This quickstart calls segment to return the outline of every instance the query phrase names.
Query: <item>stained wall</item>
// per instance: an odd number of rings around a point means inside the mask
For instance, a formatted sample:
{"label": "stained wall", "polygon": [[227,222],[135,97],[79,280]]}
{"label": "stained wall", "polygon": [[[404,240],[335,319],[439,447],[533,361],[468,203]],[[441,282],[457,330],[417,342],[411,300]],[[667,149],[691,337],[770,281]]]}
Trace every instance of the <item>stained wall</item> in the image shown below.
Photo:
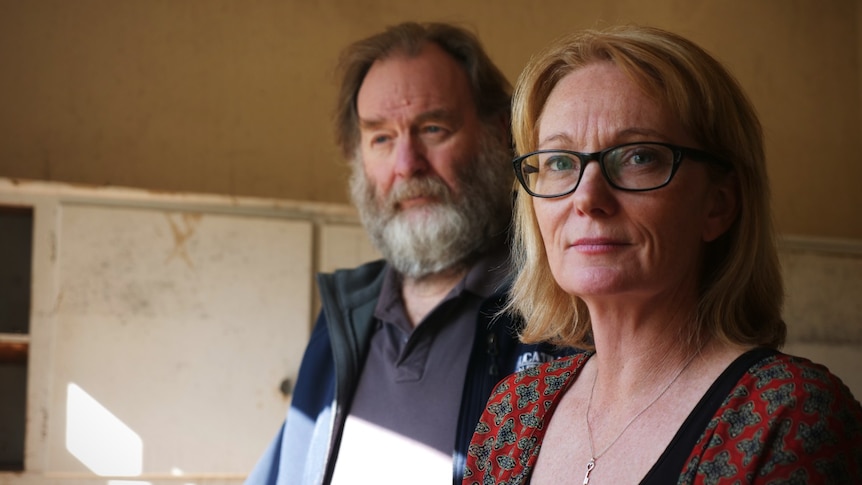
{"label": "stained wall", "polygon": [[672,29],[699,42],[730,67],[750,95],[764,123],[777,226],[782,234],[862,240],[861,206],[862,96],[858,0],[696,0],[578,0],[494,0],[415,2],[384,0],[187,0],[181,1],[115,0],[0,0],[0,176],[87,184],[135,187],[156,191],[206,193],[323,202],[346,202],[347,170],[333,143],[330,124],[334,94],[333,68],[339,49],[350,41],[402,20],[440,20],[460,23],[476,31],[507,76],[513,81],[531,55],[555,38],[574,29],[619,22],[645,23]]}

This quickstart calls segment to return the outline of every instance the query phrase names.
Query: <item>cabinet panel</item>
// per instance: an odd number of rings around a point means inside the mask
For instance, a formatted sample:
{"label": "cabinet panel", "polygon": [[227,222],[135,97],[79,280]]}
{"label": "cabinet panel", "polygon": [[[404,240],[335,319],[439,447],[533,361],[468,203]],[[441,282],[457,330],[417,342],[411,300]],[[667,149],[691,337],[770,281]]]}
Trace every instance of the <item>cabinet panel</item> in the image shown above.
{"label": "cabinet panel", "polygon": [[57,300],[55,305],[46,465],[45,473],[115,475],[243,475],[249,471],[282,420],[288,401],[279,394],[278,382],[296,372],[308,335],[312,243],[312,222],[273,218],[89,205],[68,204],[61,207],[57,241]]}

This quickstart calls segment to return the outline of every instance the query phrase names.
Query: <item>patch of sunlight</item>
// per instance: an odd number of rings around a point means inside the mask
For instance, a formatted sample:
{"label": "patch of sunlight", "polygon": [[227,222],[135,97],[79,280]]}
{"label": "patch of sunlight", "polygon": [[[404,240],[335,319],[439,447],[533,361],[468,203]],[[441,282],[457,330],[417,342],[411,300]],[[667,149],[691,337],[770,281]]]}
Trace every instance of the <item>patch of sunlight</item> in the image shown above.
{"label": "patch of sunlight", "polygon": [[[80,387],[71,382],[67,388],[66,445],[67,450],[91,471],[100,476],[137,476],[142,473],[143,463],[143,443],[140,436]],[[107,485],[148,485],[148,482],[130,481],[112,481]]]}
{"label": "patch of sunlight", "polygon": [[[184,474],[183,470],[178,467],[171,467],[170,474],[173,477],[180,477],[184,476]],[[191,482],[187,482],[182,485],[196,485],[195,483]]]}
{"label": "patch of sunlight", "polygon": [[410,477],[409,484],[414,485],[432,485],[452,482],[452,461],[451,454],[442,452],[412,439],[351,415],[348,415],[332,481],[332,485],[350,485],[358,483],[375,483],[375,485],[403,485],[405,477]]}

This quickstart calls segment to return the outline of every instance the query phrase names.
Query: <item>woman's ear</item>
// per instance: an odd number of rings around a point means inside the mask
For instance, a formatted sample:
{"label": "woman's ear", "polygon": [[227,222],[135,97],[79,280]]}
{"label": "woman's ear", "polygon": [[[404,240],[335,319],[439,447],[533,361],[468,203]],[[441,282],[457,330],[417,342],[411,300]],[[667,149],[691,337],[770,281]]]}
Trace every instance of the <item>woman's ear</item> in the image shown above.
{"label": "woman's ear", "polygon": [[710,208],[705,221],[702,235],[704,242],[710,242],[718,238],[728,230],[738,216],[740,205],[740,198],[739,193],[738,180],[734,174],[728,174],[714,184],[710,192]]}

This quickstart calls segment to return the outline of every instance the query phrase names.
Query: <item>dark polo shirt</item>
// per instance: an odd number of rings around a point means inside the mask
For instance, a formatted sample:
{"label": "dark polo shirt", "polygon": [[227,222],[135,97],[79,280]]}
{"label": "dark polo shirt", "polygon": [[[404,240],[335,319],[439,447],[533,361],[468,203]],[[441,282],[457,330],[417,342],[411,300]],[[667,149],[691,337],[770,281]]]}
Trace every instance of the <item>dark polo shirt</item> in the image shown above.
{"label": "dark polo shirt", "polygon": [[451,454],[454,443],[466,370],[476,331],[477,314],[483,300],[489,297],[504,284],[508,272],[506,249],[502,247],[478,260],[465,276],[433,310],[414,329],[407,316],[400,292],[401,277],[391,266],[384,278],[381,295],[375,310],[376,327],[370,343],[370,348],[350,410],[351,415],[402,434],[444,453]]}

